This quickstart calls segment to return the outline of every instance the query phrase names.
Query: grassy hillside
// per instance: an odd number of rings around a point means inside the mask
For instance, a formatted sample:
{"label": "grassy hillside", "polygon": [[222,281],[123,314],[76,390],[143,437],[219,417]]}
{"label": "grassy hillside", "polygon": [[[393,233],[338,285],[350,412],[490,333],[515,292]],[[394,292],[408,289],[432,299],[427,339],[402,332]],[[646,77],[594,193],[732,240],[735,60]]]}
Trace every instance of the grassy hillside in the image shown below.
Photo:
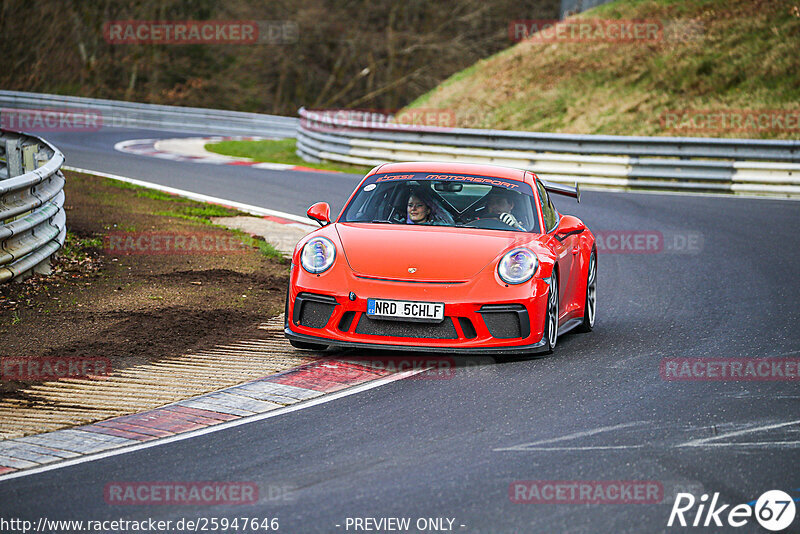
{"label": "grassy hillside", "polygon": [[[584,19],[655,19],[665,24],[664,38],[651,42],[609,43],[604,42],[544,43],[530,40],[521,42],[454,75],[433,90],[414,101],[409,107],[454,110],[458,126],[552,132],[631,135],[673,135],[730,137],[800,138],[797,118],[800,113],[800,3],[796,0],[619,0],[578,15]],[[782,119],[794,113],[782,127],[770,119],[769,124],[736,130],[719,123],[699,122],[708,128],[692,128],[686,117],[697,117],[693,110],[725,111],[738,110],[781,110]],[[664,112],[691,110],[690,115],[667,116]]]}

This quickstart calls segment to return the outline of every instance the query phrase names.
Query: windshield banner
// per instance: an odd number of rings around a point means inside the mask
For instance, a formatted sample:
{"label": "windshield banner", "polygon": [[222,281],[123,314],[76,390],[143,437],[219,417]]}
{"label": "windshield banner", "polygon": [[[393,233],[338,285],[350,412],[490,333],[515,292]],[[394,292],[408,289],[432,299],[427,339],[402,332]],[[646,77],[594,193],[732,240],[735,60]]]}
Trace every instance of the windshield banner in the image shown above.
{"label": "windshield banner", "polygon": [[406,173],[391,173],[377,174],[370,177],[367,183],[381,183],[393,181],[436,181],[475,184],[486,185],[500,187],[513,191],[524,192],[530,195],[532,194],[529,185],[523,182],[496,177],[460,174],[447,174],[416,172]]}

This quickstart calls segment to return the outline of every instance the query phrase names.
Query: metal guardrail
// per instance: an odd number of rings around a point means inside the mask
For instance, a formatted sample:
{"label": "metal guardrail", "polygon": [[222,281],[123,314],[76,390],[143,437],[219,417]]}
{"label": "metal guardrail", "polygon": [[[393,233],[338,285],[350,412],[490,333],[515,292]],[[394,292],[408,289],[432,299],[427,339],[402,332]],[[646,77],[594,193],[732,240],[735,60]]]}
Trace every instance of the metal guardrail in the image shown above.
{"label": "metal guardrail", "polygon": [[3,127],[22,131],[37,131],[36,121],[51,111],[59,111],[88,118],[89,124],[82,124],[82,128],[128,128],[165,130],[196,133],[243,136],[280,137],[294,137],[298,122],[298,118],[254,113],[187,107],[160,105],[79,97],[0,90],[0,114],[5,113],[15,119],[2,121]]}
{"label": "metal guardrail", "polygon": [[32,272],[50,274],[50,257],[63,246],[66,235],[66,217],[64,209],[64,177],[60,169],[64,161],[63,154],[45,140],[24,134],[2,130],[0,134],[0,283],[15,279],[22,279]]}
{"label": "metal guardrail", "polygon": [[692,191],[705,191],[800,196],[800,141],[702,138],[551,134],[546,133],[450,128],[423,128],[376,120],[368,114],[316,112],[300,108],[299,113],[301,118],[297,134],[297,154],[310,161],[332,161],[372,166],[391,161],[452,161],[496,164],[532,170],[545,180],[566,183],[578,183],[598,187]]}

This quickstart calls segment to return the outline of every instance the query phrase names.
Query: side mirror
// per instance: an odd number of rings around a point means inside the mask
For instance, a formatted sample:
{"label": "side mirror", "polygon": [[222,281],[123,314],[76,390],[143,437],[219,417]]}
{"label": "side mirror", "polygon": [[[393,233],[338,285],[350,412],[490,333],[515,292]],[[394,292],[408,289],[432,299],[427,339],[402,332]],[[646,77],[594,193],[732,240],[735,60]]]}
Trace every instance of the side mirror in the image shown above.
{"label": "side mirror", "polygon": [[583,232],[586,228],[585,224],[581,220],[576,217],[568,215],[564,215],[561,219],[557,228],[556,235],[559,236],[566,236]]}
{"label": "side mirror", "polygon": [[330,207],[328,203],[324,202],[319,202],[312,205],[307,212],[307,216],[313,220],[317,221],[322,226],[330,225]]}

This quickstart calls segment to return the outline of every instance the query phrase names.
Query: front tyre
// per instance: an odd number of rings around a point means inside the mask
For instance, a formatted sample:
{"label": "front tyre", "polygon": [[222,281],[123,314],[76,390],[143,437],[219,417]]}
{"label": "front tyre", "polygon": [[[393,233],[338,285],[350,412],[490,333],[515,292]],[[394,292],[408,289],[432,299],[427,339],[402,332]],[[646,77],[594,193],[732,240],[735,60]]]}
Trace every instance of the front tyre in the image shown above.
{"label": "front tyre", "polygon": [[584,307],[585,311],[582,323],[578,328],[578,332],[591,332],[594,326],[596,315],[597,269],[596,249],[593,249],[590,257],[587,275],[587,281],[585,303]]}
{"label": "front tyre", "polygon": [[557,276],[554,270],[551,276],[551,280],[548,295],[545,329],[545,334],[547,338],[547,343],[546,348],[548,352],[552,352],[556,345],[558,334],[558,317],[559,303],[558,280]]}

